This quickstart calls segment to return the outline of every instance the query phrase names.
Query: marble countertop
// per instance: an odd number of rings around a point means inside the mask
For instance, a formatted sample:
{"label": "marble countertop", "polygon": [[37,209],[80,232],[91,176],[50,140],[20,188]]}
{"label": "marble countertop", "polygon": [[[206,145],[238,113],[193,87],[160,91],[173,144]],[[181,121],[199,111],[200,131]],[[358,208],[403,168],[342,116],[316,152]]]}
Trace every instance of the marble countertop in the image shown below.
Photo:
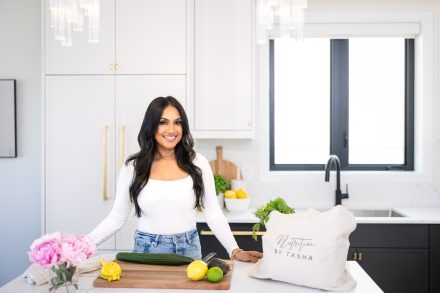
{"label": "marble countertop", "polygon": [[[356,217],[357,223],[374,223],[378,224],[382,223],[387,224],[427,224],[440,224],[440,206],[436,206],[432,207],[400,207],[392,208],[392,210],[405,216],[401,217]],[[224,213],[229,223],[254,223],[258,222],[258,218],[254,214],[255,209],[251,208],[249,210],[239,213],[231,213],[224,209]],[[205,218],[202,213],[199,213],[197,217],[197,222],[206,222]],[[356,207],[347,207],[350,209],[357,210],[362,209],[369,210],[370,208]],[[370,209],[379,210],[381,208],[372,208]],[[304,210],[302,209],[298,211]]]}
{"label": "marble countertop", "polygon": [[[309,293],[313,293],[324,292],[321,290],[313,289],[276,281],[256,279],[247,275],[253,264],[251,263],[235,262],[230,290],[228,292],[247,292],[262,293],[270,292]],[[137,289],[115,288],[93,288],[93,280],[98,276],[98,271],[94,271],[80,276],[79,281],[80,292],[94,293],[103,292],[159,292],[168,293],[189,291],[191,290],[173,289]],[[347,261],[347,269],[357,282],[356,287],[349,291],[342,291],[348,293],[378,293],[383,292],[359,265],[354,261]],[[0,293],[30,292],[35,293],[45,293],[49,292],[49,288],[48,284],[37,286],[28,284],[21,275],[4,286],[0,288]],[[210,290],[197,290],[197,292],[214,292]]]}

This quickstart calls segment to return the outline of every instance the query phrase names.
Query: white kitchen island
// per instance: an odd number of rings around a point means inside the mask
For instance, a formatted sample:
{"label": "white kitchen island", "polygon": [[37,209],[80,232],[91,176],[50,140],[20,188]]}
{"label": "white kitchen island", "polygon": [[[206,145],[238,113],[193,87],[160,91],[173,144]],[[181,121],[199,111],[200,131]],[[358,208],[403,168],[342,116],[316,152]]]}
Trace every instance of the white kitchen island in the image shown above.
{"label": "white kitchen island", "polygon": [[[235,261],[230,290],[224,292],[245,293],[245,292],[260,293],[274,292],[281,293],[285,292],[292,293],[306,293],[329,292],[326,291],[303,287],[277,281],[256,279],[248,276],[248,272],[254,264]],[[114,292],[123,293],[138,292],[161,292],[165,293],[180,292],[184,291],[189,292],[215,292],[211,290],[171,289],[155,289],[101,288],[93,288],[93,281],[98,275],[98,271],[94,271],[80,276],[80,293]],[[347,261],[347,267],[353,277],[357,282],[357,286],[349,291],[343,292],[358,293],[378,293],[383,292],[355,261]],[[0,293],[49,293],[49,288],[48,284],[37,286],[28,284],[23,276],[19,276],[4,286],[0,288]],[[63,292],[64,288],[60,288],[58,292]]]}

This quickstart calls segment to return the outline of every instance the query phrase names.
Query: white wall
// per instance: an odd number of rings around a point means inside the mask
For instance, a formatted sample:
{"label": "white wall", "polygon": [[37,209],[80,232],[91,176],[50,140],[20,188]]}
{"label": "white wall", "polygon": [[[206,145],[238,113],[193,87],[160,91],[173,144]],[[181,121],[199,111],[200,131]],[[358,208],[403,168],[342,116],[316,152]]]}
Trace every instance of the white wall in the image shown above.
{"label": "white wall", "polygon": [[[433,57],[429,59],[428,66],[433,66],[433,77],[425,74],[424,78],[431,78],[432,89],[433,93],[429,94],[424,93],[422,98],[425,105],[429,100],[432,107],[427,107],[422,111],[418,110],[418,120],[427,122],[419,125],[419,130],[425,133],[422,143],[426,147],[422,152],[418,151],[420,157],[425,156],[424,165],[420,170],[423,174],[404,174],[397,172],[381,172],[343,172],[341,178],[342,191],[345,192],[345,183],[348,183],[350,198],[342,203],[348,206],[377,207],[383,208],[401,206],[421,206],[440,205],[440,135],[439,124],[440,108],[438,100],[438,41],[437,36],[439,31],[438,20],[439,0],[424,0],[420,1],[410,0],[374,0],[370,1],[358,0],[309,0],[309,7],[306,12],[307,20],[307,12],[366,13],[387,12],[391,11],[404,14],[405,11],[410,11],[412,16],[416,11],[431,16],[435,48],[430,48]],[[324,172],[291,172],[287,174],[280,171],[276,172],[268,172],[268,146],[269,142],[268,126],[269,122],[268,115],[268,79],[265,61],[267,51],[258,46],[257,69],[257,93],[255,105],[256,117],[255,121],[256,135],[255,140],[228,141],[212,140],[197,140],[196,145],[198,151],[207,156],[209,160],[215,159],[215,146],[219,144],[223,145],[223,158],[239,165],[246,179],[250,181],[248,185],[249,192],[252,197],[252,205],[257,206],[277,196],[283,196],[293,207],[302,208],[313,207],[322,209],[329,208],[334,204],[335,176],[331,175],[331,183],[324,182]]]}
{"label": "white wall", "polygon": [[40,1],[32,0],[0,0],[0,79],[7,78],[17,80],[17,126],[18,158],[0,158],[0,236],[0,286],[22,273],[29,264],[27,252],[32,241],[41,235],[42,199],[41,189],[42,175],[42,126],[41,65],[41,14]]}

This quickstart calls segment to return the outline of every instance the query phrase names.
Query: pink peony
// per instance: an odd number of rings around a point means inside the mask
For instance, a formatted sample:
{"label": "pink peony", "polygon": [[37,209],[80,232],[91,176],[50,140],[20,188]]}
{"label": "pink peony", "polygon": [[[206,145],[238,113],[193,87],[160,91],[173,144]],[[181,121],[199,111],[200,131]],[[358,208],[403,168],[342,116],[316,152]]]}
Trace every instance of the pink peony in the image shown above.
{"label": "pink peony", "polygon": [[59,263],[61,256],[61,244],[60,242],[61,236],[59,232],[52,234],[47,234],[40,238],[34,241],[31,246],[31,250],[28,254],[31,261],[38,264],[43,267],[50,267],[54,265]]}
{"label": "pink peony", "polygon": [[67,267],[72,266],[76,266],[94,254],[95,250],[95,246],[91,240],[87,237],[83,236],[66,235],[62,237],[61,253],[61,257],[60,262],[66,262]]}
{"label": "pink peony", "polygon": [[43,267],[50,267],[54,265],[58,265],[64,263],[66,267],[77,266],[82,262],[92,256],[95,252],[96,247],[92,240],[86,236],[78,236],[69,234],[61,235],[58,231],[57,233],[45,235],[34,241],[31,246],[31,250],[28,254],[31,261],[38,264]]}

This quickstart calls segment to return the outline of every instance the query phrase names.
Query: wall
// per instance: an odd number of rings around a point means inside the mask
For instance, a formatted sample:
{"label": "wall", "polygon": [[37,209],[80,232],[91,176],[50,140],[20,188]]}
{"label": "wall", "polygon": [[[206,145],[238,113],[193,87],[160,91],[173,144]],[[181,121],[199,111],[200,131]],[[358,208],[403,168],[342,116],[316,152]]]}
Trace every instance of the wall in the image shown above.
{"label": "wall", "polygon": [[17,128],[18,158],[0,158],[0,233],[1,237],[0,246],[0,287],[24,271],[29,264],[27,253],[30,245],[34,239],[40,236],[42,228],[42,195],[41,191],[42,181],[42,125],[41,64],[41,14],[40,1],[30,0],[0,0],[0,78],[17,79]]}
{"label": "wall", "polygon": [[[410,0],[364,1],[336,0],[332,1],[320,0],[309,0],[308,12],[324,12],[333,11],[337,13],[354,12],[381,12],[392,11],[396,12],[415,11],[426,12],[432,16],[434,24],[434,47],[430,65],[434,64],[432,83],[434,84],[431,95],[423,95],[424,104],[429,100],[432,107],[427,107],[422,111],[418,113],[419,121],[428,121],[423,125],[419,125],[419,131],[425,133],[422,142],[424,151],[417,150],[421,156],[425,156],[425,165],[418,170],[419,174],[405,174],[397,172],[342,172],[341,187],[345,193],[345,184],[349,185],[350,199],[342,201],[345,205],[353,207],[390,208],[398,206],[427,206],[440,204],[440,144],[438,88],[437,89],[438,69],[438,17],[439,1],[435,0],[414,1]],[[252,206],[258,206],[277,196],[283,197],[293,206],[299,208],[315,207],[321,209],[329,208],[334,204],[335,176],[331,175],[331,183],[324,182],[324,172],[268,172],[268,123],[268,76],[266,72],[267,52],[265,48],[260,46],[257,50],[257,94],[255,98],[255,120],[256,134],[254,140],[196,140],[197,150],[206,156],[210,160],[215,159],[215,146],[219,144],[223,145],[223,158],[239,165],[248,184],[249,193],[252,197]]]}

